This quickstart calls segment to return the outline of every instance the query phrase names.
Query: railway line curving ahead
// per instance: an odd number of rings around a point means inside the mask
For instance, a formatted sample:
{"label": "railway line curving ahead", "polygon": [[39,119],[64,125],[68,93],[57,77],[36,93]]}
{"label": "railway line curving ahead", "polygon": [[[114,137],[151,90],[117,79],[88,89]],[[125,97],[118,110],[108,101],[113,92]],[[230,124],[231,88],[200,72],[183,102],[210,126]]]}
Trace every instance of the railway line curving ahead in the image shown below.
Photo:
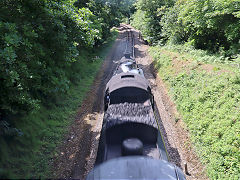
{"label": "railway line curving ahead", "polygon": [[126,28],[126,46],[124,52],[120,61],[118,61],[112,76],[106,85],[104,97],[104,114],[102,127],[96,161],[94,167],[87,177],[88,180],[97,179],[162,179],[181,180],[185,179],[184,174],[180,168],[169,162],[168,154],[161,133],[157,117],[154,110],[155,103],[150,84],[144,76],[144,72],[139,67],[135,60],[134,35],[130,28]]}

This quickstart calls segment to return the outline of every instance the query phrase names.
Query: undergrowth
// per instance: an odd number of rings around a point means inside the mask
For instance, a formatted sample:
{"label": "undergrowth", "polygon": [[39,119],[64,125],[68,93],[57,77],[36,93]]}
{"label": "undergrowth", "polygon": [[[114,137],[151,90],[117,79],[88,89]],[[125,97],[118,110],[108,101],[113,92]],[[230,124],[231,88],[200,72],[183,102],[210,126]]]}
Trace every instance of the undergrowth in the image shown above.
{"label": "undergrowth", "polygon": [[23,136],[8,138],[0,137],[0,178],[9,178],[13,179],[18,178],[51,178],[51,171],[49,165],[49,161],[56,156],[56,148],[61,141],[66,133],[69,126],[73,121],[76,112],[81,103],[94,80],[97,73],[107,53],[118,34],[116,31],[113,31],[112,36],[101,47],[97,48],[94,52],[90,52],[83,50],[78,58],[75,65],[80,70],[76,78],[77,80],[75,84],[71,84],[69,91],[65,94],[58,97],[55,102],[43,105],[41,105],[40,109],[22,117],[15,117],[15,126],[23,132]]}
{"label": "undergrowth", "polygon": [[191,135],[191,139],[202,162],[206,165],[208,176],[212,179],[240,179],[240,91],[240,84],[239,59],[234,59],[230,62],[222,57],[218,56],[210,55],[203,51],[199,50],[194,50],[185,46],[169,46],[161,47],[157,46],[150,49],[150,53],[155,62],[155,66],[158,70],[160,77],[164,80],[167,85],[173,100],[176,104],[177,108]]}
{"label": "undergrowth", "polygon": [[204,50],[198,49],[196,49],[188,43],[184,44],[186,45],[178,45],[168,44],[164,46],[161,47],[162,50],[168,50],[172,52],[176,52],[180,54],[188,59],[192,59],[198,62],[211,63],[211,64],[214,63],[220,65],[220,64],[239,65],[240,63],[240,54],[232,56],[230,59],[230,57],[226,57],[221,54],[211,54],[208,52]]}

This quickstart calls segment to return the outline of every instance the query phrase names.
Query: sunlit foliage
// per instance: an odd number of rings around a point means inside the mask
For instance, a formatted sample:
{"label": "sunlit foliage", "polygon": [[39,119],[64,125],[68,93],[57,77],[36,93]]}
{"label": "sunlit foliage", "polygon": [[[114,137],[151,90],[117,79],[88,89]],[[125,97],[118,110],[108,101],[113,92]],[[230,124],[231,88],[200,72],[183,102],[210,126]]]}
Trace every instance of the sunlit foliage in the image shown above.
{"label": "sunlit foliage", "polygon": [[170,0],[162,1],[158,0],[154,1],[143,0],[139,0],[136,5],[137,11],[133,17],[133,25],[142,31],[149,41],[161,44],[169,40],[174,43],[183,43],[188,42],[196,48],[204,49],[213,52],[217,52],[221,53],[225,56],[231,56],[239,53],[240,45],[239,41],[240,41],[240,0],[180,0],[174,1]]}

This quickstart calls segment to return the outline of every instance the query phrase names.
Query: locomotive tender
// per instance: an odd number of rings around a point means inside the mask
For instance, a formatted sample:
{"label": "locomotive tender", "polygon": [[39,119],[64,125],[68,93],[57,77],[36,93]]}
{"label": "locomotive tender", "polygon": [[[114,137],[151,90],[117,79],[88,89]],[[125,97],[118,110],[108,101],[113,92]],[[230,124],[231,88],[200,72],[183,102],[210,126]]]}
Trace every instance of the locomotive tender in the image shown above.
{"label": "locomotive tender", "polygon": [[[87,180],[106,179],[143,179],[176,180],[184,180],[185,178],[181,169],[168,161],[168,156],[161,133],[159,128],[158,121],[154,113],[154,99],[149,82],[145,77],[133,58],[126,56],[121,59],[121,60],[114,74],[107,84],[106,87],[104,99],[104,109],[105,111],[95,166],[91,172],[87,175]],[[127,71],[121,68],[126,65],[132,65]]]}

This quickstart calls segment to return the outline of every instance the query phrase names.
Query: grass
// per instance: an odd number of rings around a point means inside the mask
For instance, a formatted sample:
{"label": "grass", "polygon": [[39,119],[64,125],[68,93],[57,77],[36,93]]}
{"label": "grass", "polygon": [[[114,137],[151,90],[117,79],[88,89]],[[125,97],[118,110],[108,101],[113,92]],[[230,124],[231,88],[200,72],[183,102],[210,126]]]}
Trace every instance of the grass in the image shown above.
{"label": "grass", "polygon": [[[42,105],[39,110],[30,114],[15,119],[15,126],[25,134],[19,137],[9,138],[8,139],[0,137],[0,178],[9,178],[13,179],[26,178],[51,178],[51,171],[49,166],[49,162],[56,154],[56,148],[61,142],[68,129],[69,125],[72,123],[77,110],[93,82],[95,78],[96,74],[99,70],[104,59],[117,36],[117,32],[115,29],[112,33],[112,37],[107,40],[103,45],[95,50],[94,53],[85,51],[82,52],[76,65],[80,70],[77,79],[79,79],[78,83],[72,84],[67,94],[61,94],[55,103],[50,103],[46,106]],[[92,57],[98,57],[91,61]]]}
{"label": "grass", "polygon": [[150,53],[155,62],[155,66],[158,70],[160,77],[164,80],[168,87],[171,96],[176,105],[181,117],[187,126],[190,133],[192,142],[201,160],[207,166],[207,173],[210,179],[240,179],[240,103],[240,75],[238,66],[239,59],[234,59],[230,60],[219,56],[210,55],[203,51],[197,50],[182,46],[169,46],[161,47],[157,46],[150,49]]}

